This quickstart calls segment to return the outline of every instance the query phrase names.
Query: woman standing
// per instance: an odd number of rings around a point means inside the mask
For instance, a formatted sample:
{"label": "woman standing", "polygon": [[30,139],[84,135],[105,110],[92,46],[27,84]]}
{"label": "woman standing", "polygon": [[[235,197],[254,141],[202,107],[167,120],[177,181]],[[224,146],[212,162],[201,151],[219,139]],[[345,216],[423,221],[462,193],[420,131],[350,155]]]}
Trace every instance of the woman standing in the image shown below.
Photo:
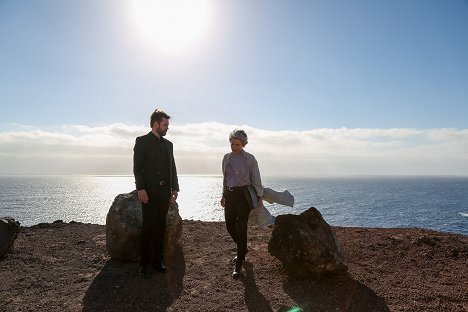
{"label": "woman standing", "polygon": [[[250,212],[252,208],[262,204],[263,190],[260,173],[257,162],[254,156],[243,149],[248,142],[247,135],[244,130],[236,129],[230,133],[229,139],[232,152],[225,155],[222,162],[223,182],[223,195],[221,201],[221,206],[224,207],[226,226],[228,232],[237,246],[237,255],[235,259],[235,267],[233,273],[234,278],[240,276],[247,249],[247,225]],[[248,189],[253,187],[256,193],[255,204]]]}

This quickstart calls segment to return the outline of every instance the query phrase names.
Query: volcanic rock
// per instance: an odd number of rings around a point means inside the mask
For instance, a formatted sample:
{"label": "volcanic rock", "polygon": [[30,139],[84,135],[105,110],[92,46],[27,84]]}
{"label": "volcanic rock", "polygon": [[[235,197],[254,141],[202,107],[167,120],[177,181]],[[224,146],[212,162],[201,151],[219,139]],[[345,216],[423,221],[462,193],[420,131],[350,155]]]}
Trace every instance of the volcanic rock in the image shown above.
{"label": "volcanic rock", "polygon": [[[138,199],[137,191],[132,191],[131,193],[121,194],[116,197],[108,212],[106,219],[106,245],[109,255],[113,258],[128,261],[138,262],[140,258],[140,235],[142,224],[142,209],[141,204]],[[181,235],[182,229],[182,220],[179,213],[178,205],[174,200],[170,205],[166,221],[166,233],[164,243],[164,254],[166,257],[171,254]]]}
{"label": "volcanic rock", "polygon": [[20,231],[20,223],[13,218],[9,217],[0,218],[0,258],[1,258],[8,253],[13,250],[15,240],[17,236]]}
{"label": "volcanic rock", "polygon": [[274,227],[271,238],[268,245],[268,250],[270,254],[276,257],[282,262],[286,272],[291,275],[302,277],[315,276],[319,277],[327,275],[346,273],[348,266],[345,258],[335,234],[328,223],[325,221],[319,211],[316,208],[312,207],[299,215],[285,214],[287,215],[280,215],[276,218]]}

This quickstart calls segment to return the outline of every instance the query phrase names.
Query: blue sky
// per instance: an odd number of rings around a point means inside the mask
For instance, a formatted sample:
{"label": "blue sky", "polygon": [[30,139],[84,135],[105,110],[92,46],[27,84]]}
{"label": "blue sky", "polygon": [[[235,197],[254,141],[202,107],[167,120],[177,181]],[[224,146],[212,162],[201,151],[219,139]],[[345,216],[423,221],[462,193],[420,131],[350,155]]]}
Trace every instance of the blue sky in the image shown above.
{"label": "blue sky", "polygon": [[[135,136],[146,132],[150,113],[158,106],[173,116],[168,136],[178,147],[182,173],[218,173],[219,159],[228,149],[226,137],[235,126],[250,129],[251,142],[247,149],[254,152],[268,174],[468,174],[468,2],[431,0],[399,1],[240,1],[212,0],[203,2],[206,13],[200,33],[190,42],[177,48],[162,44],[143,31],[140,16],[134,12],[138,1],[92,0],[68,1],[2,1],[0,7],[0,174],[88,173],[131,174],[131,151]],[[278,169],[286,159],[292,162],[286,173]]]}

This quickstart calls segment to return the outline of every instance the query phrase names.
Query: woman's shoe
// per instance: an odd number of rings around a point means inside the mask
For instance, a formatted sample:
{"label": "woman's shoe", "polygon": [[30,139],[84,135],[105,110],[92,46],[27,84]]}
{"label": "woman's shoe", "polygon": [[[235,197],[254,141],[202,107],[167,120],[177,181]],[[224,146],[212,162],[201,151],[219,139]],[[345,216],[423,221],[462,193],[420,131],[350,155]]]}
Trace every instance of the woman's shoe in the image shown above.
{"label": "woman's shoe", "polygon": [[240,260],[236,258],[236,261],[234,270],[232,274],[233,277],[236,278],[241,276],[242,274],[242,270],[243,260]]}
{"label": "woman's shoe", "polygon": [[[233,259],[232,261],[235,263],[236,262],[238,257],[237,258],[237,254]],[[245,255],[248,255],[246,254],[250,251],[247,250]]]}

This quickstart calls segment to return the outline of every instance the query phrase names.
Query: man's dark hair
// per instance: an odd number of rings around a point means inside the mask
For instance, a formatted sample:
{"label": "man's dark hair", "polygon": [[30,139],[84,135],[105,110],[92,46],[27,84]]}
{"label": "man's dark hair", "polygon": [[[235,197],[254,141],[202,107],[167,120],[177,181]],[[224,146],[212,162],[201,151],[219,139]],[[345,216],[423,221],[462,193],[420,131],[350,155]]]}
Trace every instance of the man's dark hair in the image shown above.
{"label": "man's dark hair", "polygon": [[150,120],[150,126],[152,129],[154,122],[160,123],[163,118],[168,119],[172,118],[163,111],[158,109],[156,109],[152,114]]}

